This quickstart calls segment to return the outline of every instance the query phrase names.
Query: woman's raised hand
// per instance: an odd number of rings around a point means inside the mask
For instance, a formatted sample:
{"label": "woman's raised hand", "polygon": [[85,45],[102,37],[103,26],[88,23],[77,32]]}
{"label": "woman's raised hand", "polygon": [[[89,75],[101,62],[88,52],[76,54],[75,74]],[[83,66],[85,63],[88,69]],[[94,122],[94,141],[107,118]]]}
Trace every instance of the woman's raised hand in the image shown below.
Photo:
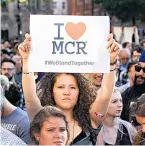
{"label": "woman's raised hand", "polygon": [[119,53],[119,45],[113,38],[113,34],[109,34],[107,41],[107,49],[109,50],[110,54],[110,63],[114,62],[116,60]]}
{"label": "woman's raised hand", "polygon": [[31,49],[31,36],[29,34],[25,34],[25,39],[18,47],[19,52],[23,60],[24,59],[28,59]]}

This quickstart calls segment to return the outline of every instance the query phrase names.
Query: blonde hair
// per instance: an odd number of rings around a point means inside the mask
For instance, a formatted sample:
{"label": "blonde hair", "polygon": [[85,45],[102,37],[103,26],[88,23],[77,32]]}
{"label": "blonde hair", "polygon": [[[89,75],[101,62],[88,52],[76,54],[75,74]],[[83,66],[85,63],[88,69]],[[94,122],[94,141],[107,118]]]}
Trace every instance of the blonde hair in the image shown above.
{"label": "blonde hair", "polygon": [[[117,127],[118,131],[122,132],[121,133],[121,137],[124,135],[122,134],[126,134],[123,132],[123,128],[124,126],[127,130],[131,143],[133,143],[135,139],[137,133],[135,127],[130,123],[126,121],[121,119],[118,117],[116,117],[116,125],[113,125]],[[108,131],[107,129],[104,125],[104,123],[98,135],[97,140],[97,145],[105,145],[105,143],[103,139],[104,132],[105,133],[107,133],[107,135],[111,134],[106,132]],[[112,97],[114,93],[116,93],[120,94],[121,97],[121,94],[118,89],[119,88],[115,87],[114,88],[112,95]]]}

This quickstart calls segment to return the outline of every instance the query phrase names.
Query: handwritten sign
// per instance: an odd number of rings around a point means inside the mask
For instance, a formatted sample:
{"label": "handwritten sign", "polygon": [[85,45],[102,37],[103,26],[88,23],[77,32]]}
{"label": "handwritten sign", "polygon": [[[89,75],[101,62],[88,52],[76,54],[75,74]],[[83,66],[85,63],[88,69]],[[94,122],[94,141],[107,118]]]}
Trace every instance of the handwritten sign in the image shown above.
{"label": "handwritten sign", "polygon": [[106,43],[107,37],[109,33],[109,16],[61,16],[55,15],[51,16],[47,15],[30,15],[30,32],[32,40],[31,45],[31,54],[29,60],[29,71],[38,72],[62,72],[85,73],[105,73],[109,72],[109,67],[110,57],[109,53],[106,49]]}

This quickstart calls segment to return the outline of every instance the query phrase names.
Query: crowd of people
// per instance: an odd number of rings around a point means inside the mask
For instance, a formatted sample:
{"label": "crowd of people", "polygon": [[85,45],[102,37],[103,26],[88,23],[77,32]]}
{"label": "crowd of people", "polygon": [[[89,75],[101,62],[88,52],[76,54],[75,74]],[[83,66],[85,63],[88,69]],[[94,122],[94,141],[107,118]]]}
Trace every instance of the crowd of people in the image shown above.
{"label": "crowd of people", "polygon": [[106,49],[110,52],[110,73],[92,73],[88,74],[72,73],[48,73],[38,72],[36,73],[28,72],[28,61],[31,50],[31,36],[26,33],[24,41],[19,43],[11,41],[11,42],[6,41],[1,46],[1,73],[0,77],[1,83],[1,98],[0,102],[1,116],[1,142],[4,146],[5,144],[36,145],[145,145],[145,65],[145,42],[141,41],[141,45],[133,45],[129,42],[125,42],[122,44],[118,44],[114,39],[112,33],[108,36]]}

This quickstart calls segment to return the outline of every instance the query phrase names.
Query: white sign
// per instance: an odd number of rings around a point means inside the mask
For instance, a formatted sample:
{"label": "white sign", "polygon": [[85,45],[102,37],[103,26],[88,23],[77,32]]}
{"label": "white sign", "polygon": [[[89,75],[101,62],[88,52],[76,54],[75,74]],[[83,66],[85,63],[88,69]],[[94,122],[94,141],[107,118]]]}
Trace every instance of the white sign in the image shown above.
{"label": "white sign", "polygon": [[32,42],[32,49],[29,62],[29,71],[38,72],[51,72],[86,73],[108,73],[110,68],[109,63],[110,65],[110,57],[109,53],[106,49],[106,42],[110,27],[109,18],[108,16],[61,16],[55,15],[51,16],[47,15],[30,15],[30,31]]}

